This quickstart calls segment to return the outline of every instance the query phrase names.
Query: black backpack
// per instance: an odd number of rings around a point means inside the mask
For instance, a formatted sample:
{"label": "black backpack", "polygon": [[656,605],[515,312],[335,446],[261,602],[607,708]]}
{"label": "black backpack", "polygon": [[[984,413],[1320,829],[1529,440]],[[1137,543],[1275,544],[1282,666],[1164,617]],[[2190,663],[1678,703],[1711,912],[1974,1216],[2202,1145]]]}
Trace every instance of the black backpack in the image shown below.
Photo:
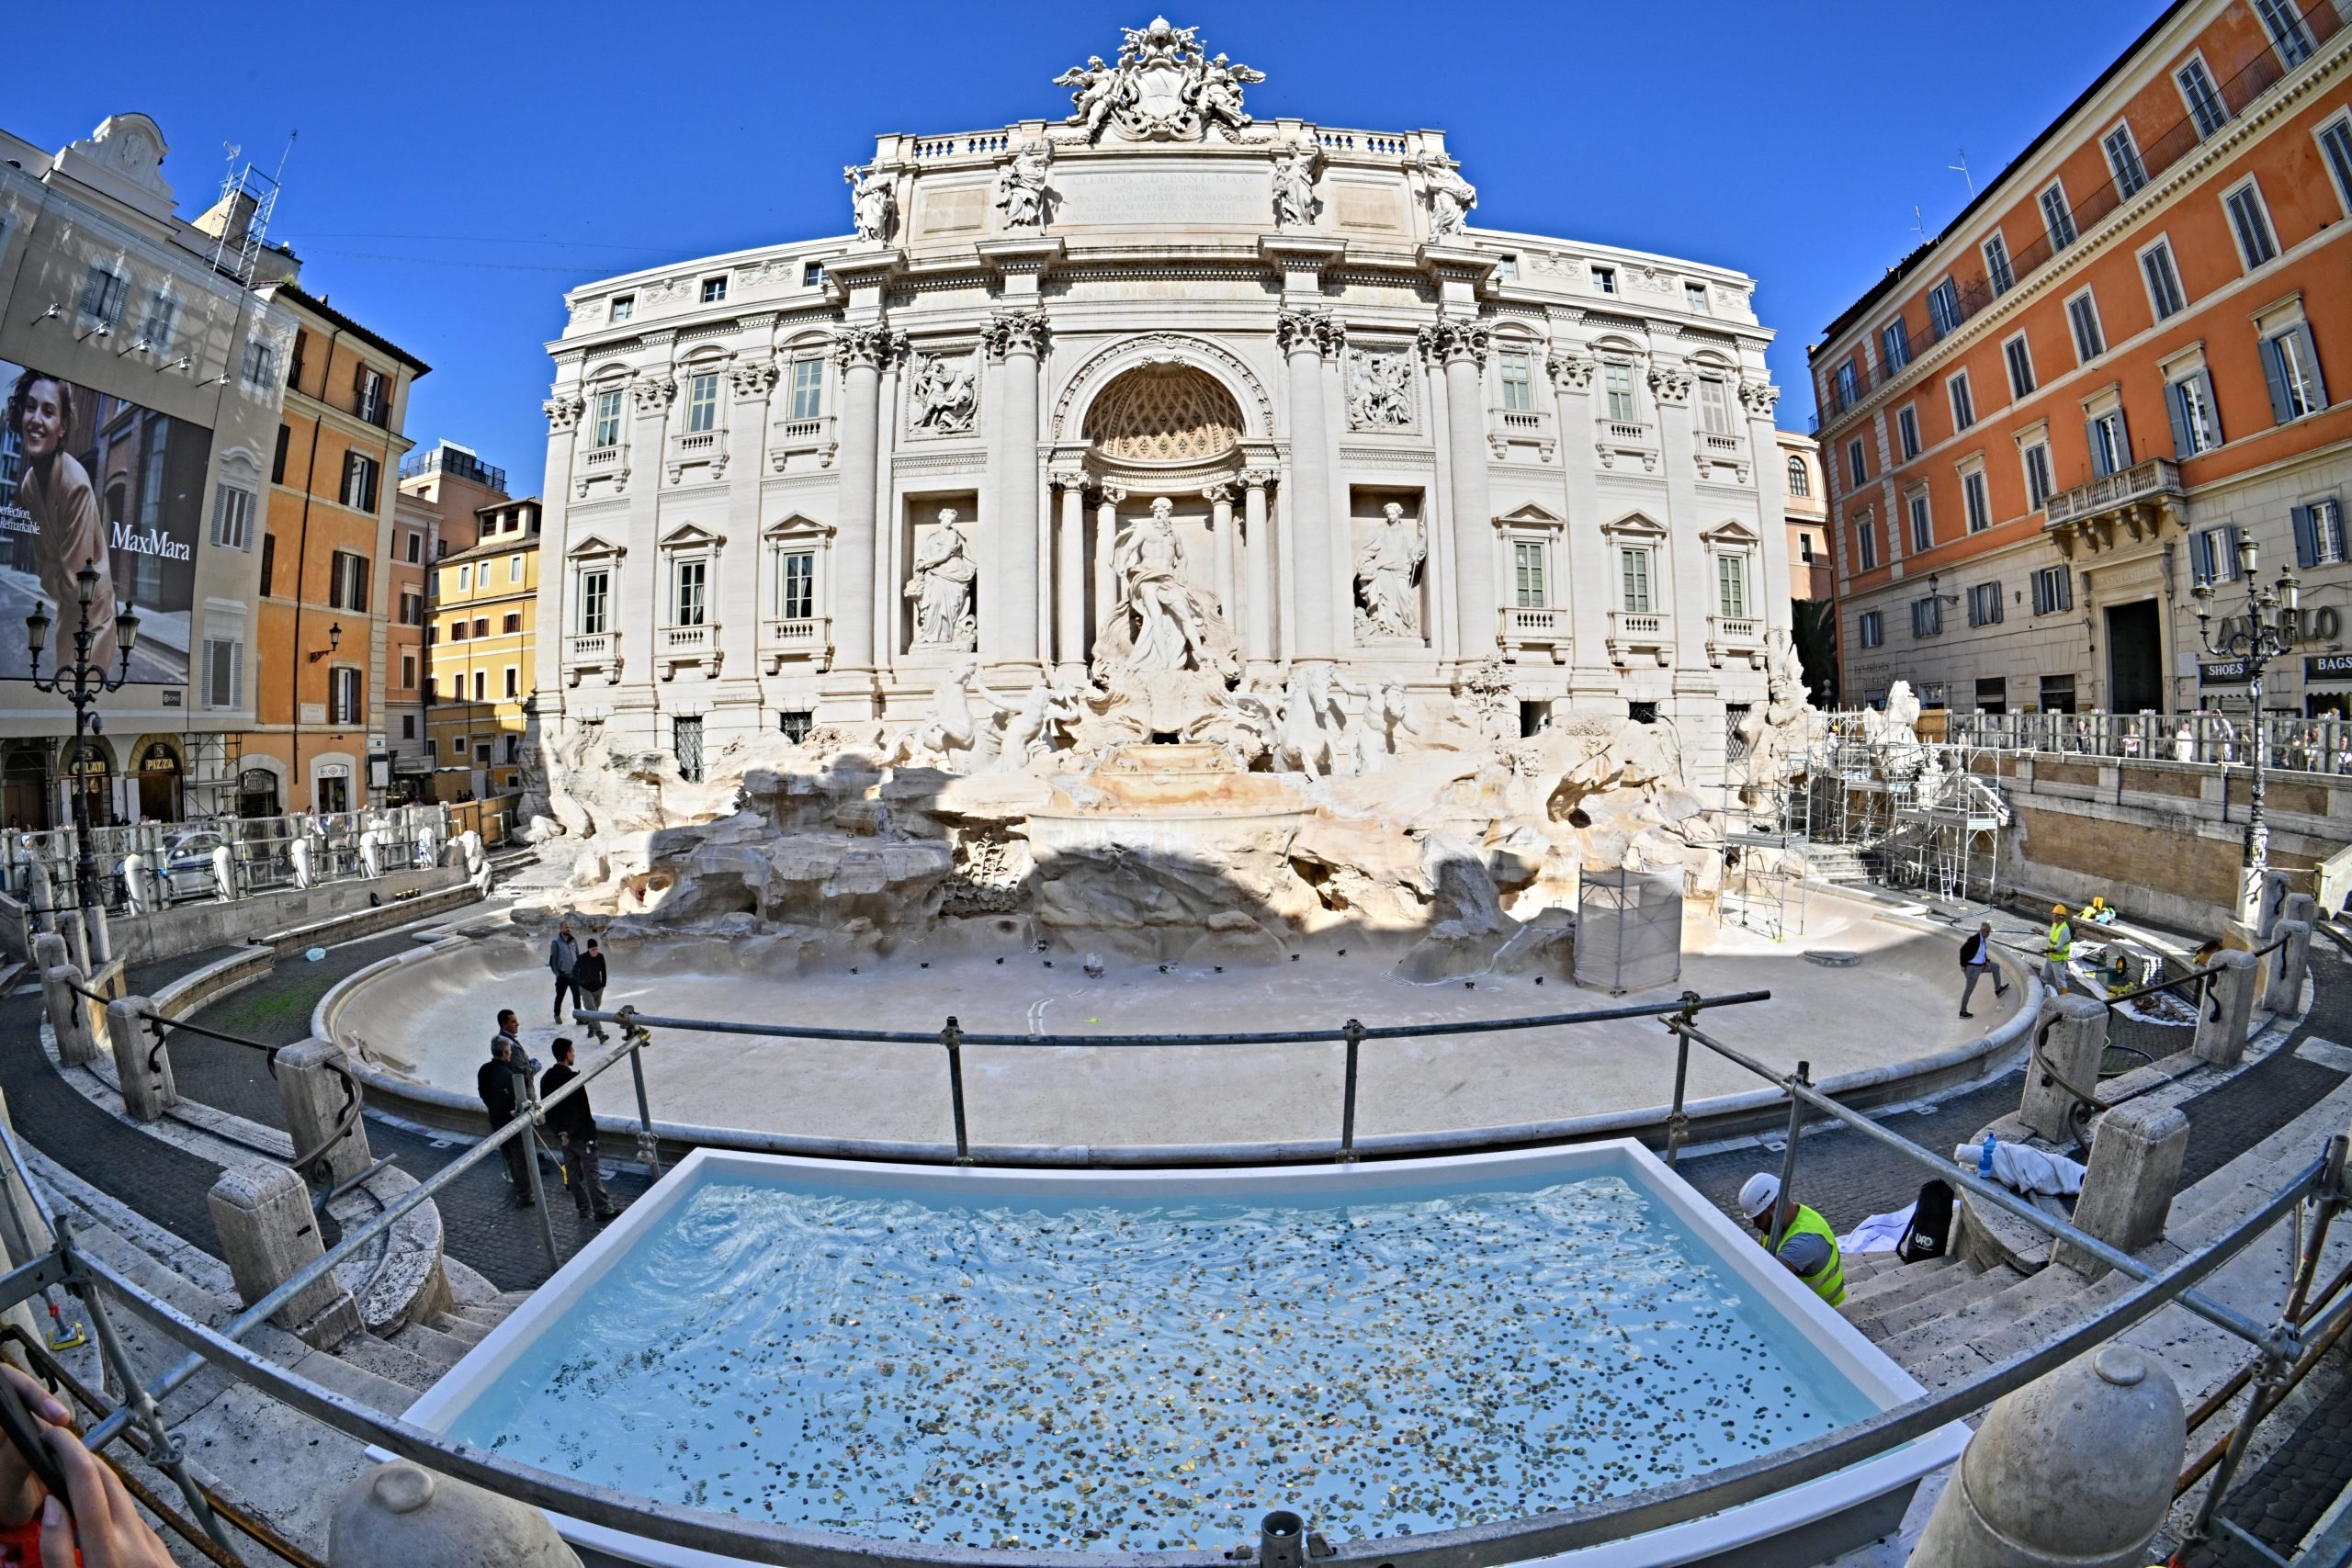
{"label": "black backpack", "polygon": [[1951,1185],[1939,1179],[1931,1179],[1921,1187],[1911,1225],[1896,1250],[1905,1264],[1945,1256],[1948,1247],[1952,1219],[1954,1193]]}

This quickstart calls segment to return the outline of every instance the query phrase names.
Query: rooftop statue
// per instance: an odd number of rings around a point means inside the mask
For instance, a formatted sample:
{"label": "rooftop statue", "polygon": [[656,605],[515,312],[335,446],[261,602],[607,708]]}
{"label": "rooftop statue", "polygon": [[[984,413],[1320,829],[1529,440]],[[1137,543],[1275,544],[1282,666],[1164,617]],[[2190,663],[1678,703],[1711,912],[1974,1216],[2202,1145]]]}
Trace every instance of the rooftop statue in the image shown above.
{"label": "rooftop statue", "polygon": [[1155,17],[1146,28],[1123,28],[1124,40],[1115,62],[1106,66],[1100,56],[1091,56],[1085,65],[1072,67],[1055,79],[1055,85],[1073,88],[1073,110],[1066,122],[1081,128],[1083,141],[1095,141],[1108,124],[1115,124],[1127,138],[1143,141],[1204,138],[1208,125],[1218,124],[1234,133],[1253,123],[1243,106],[1243,87],[1265,81],[1264,74],[1221,53],[1209,57],[1197,37],[1198,28],[1173,28],[1165,17]]}
{"label": "rooftop statue", "polygon": [[860,241],[876,243],[887,243],[895,221],[895,198],[888,177],[870,168],[845,166],[842,174],[851,189],[854,233]]}

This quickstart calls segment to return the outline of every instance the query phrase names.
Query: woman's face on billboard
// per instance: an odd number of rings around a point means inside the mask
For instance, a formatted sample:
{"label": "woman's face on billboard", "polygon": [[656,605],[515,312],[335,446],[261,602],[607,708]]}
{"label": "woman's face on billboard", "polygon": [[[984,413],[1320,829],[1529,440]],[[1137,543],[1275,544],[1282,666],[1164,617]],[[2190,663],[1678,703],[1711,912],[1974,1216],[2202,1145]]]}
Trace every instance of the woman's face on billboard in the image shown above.
{"label": "woman's face on billboard", "polygon": [[65,437],[65,414],[61,388],[57,382],[45,378],[33,381],[25,389],[20,406],[18,433],[27,457],[37,460],[54,455]]}

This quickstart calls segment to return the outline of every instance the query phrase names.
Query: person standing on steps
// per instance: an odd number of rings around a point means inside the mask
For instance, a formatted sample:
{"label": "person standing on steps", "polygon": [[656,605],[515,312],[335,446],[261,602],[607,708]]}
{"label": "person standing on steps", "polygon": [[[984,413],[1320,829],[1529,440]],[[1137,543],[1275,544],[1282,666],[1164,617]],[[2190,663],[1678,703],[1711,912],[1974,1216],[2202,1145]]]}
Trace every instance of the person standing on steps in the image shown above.
{"label": "person standing on steps", "polygon": [[[576,1022],[579,1010],[601,1010],[608,976],[607,963],[597,940],[591,938],[576,961],[572,976]],[[589,1037],[601,1043],[608,1038],[602,1023],[591,1021],[588,1025]]]}
{"label": "person standing on steps", "polygon": [[568,922],[563,922],[551,943],[547,962],[554,976],[553,1021],[561,1023],[561,1010],[567,991],[571,992],[576,1005],[578,991],[575,976],[579,953]]}
{"label": "person standing on steps", "polygon": [[[510,1010],[503,1010],[497,1015],[498,1030],[491,1043],[492,1058],[478,1070],[477,1089],[489,1115],[492,1134],[514,1120],[529,1088],[529,1069],[519,1042],[519,1018]],[[517,1207],[532,1205],[527,1166],[529,1137],[528,1134],[508,1140],[502,1147],[508,1179],[514,1190]]]}
{"label": "person standing on steps", "polygon": [[1769,1247],[1776,1211],[1781,1222],[1781,1239],[1774,1253],[1779,1261],[1833,1308],[1845,1300],[1840,1251],[1836,1233],[1815,1210],[1782,1198],[1779,1177],[1760,1172],[1752,1176],[1737,1195],[1741,1211]]}
{"label": "person standing on steps", "polygon": [[[582,1220],[609,1221],[619,1213],[604,1186],[596,1151],[596,1130],[585,1087],[547,1111],[547,1125],[557,1136],[563,1153],[568,1183]],[[580,1076],[574,1063],[574,1043],[568,1037],[558,1036],[551,1044],[555,1065],[547,1071],[541,1085],[542,1098],[549,1097]]]}
{"label": "person standing on steps", "polygon": [[2066,907],[2061,904],[2052,906],[2052,922],[2048,930],[2043,957],[2045,964],[2045,981],[2052,996],[2064,995],[2067,989],[2066,967],[2073,958],[2073,937]]}
{"label": "person standing on steps", "polygon": [[1960,953],[1960,963],[1965,977],[1962,994],[1960,1002],[1959,1016],[1963,1019],[1972,1018],[1969,1002],[1976,985],[1989,973],[1995,984],[1996,999],[2005,997],[2008,988],[1993,950],[1993,926],[1984,921],[1973,935],[1964,941]]}

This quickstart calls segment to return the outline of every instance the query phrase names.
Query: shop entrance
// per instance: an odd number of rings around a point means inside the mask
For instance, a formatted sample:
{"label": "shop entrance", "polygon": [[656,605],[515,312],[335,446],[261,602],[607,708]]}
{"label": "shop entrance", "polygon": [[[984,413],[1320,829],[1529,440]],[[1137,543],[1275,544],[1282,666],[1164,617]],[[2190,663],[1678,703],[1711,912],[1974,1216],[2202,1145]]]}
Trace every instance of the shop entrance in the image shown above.
{"label": "shop entrance", "polygon": [[2106,607],[2108,664],[2108,709],[2123,715],[2165,708],[2159,614],[2156,601],[2150,599]]}

